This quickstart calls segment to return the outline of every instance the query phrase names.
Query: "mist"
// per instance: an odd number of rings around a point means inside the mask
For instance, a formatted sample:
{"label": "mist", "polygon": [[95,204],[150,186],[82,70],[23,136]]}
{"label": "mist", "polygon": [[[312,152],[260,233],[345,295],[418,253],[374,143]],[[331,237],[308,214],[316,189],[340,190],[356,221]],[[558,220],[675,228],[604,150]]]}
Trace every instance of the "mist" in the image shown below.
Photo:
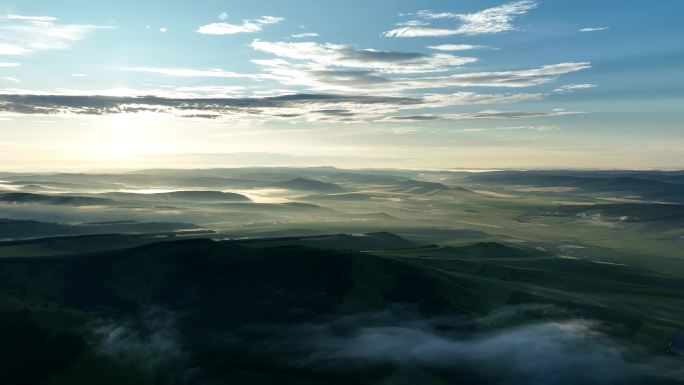
{"label": "mist", "polygon": [[185,355],[176,326],[176,322],[174,313],[159,307],[153,307],[143,312],[139,318],[127,322],[123,321],[106,321],[102,320],[91,329],[92,339],[91,343],[96,354],[109,357],[122,364],[144,372],[151,373],[162,368],[181,363],[185,359]]}
{"label": "mist", "polygon": [[[467,383],[536,385],[547,384],[592,384],[619,383],[663,371],[664,367],[635,361],[639,351],[608,335],[606,327],[597,321],[572,317],[571,312],[559,308],[538,305],[530,307],[505,307],[484,317],[474,319],[459,315],[424,318],[417,313],[405,308],[382,312],[330,318],[281,330],[276,337],[262,341],[252,347],[256,350],[265,349],[278,351],[284,365],[297,368],[336,373],[345,372],[349,375],[390,367],[417,368],[455,379],[469,379]],[[529,318],[534,313],[553,317],[542,319]]]}

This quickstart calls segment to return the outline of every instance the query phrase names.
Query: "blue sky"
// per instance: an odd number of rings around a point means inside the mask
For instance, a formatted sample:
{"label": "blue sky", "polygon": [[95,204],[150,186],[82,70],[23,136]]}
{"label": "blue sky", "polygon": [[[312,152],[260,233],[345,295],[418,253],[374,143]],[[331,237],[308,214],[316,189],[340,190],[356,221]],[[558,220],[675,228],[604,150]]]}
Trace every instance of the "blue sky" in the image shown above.
{"label": "blue sky", "polygon": [[7,169],[89,168],[169,166],[199,167],[259,165],[333,165],[345,167],[468,168],[679,168],[683,167],[684,31],[681,21],[684,2],[519,0],[511,1],[272,1],[119,1],[115,2],[6,0],[0,6],[0,161]]}

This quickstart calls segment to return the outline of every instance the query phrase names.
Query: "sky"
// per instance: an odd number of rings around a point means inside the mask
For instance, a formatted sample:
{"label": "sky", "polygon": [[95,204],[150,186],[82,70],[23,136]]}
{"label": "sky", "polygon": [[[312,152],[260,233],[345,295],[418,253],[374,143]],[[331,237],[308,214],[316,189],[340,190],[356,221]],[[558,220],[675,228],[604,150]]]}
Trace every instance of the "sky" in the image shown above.
{"label": "sky", "polygon": [[601,0],[353,0],[149,1],[3,0],[0,4],[0,170],[78,170],[162,167],[329,166],[356,168],[465,169],[554,168],[684,169],[684,8],[684,1]]}

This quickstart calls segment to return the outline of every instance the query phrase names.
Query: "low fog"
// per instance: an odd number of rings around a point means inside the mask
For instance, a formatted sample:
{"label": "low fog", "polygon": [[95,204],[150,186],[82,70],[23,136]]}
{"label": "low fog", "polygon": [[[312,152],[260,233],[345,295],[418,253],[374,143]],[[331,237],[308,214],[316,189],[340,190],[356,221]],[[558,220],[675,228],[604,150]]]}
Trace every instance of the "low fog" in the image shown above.
{"label": "low fog", "polygon": [[[662,373],[669,369],[662,365],[636,363],[640,352],[609,336],[605,326],[596,321],[580,318],[571,312],[547,305],[508,306],[481,318],[456,315],[425,317],[410,307],[399,307],[386,311],[350,316],[326,317],[310,323],[291,325],[253,325],[217,337],[214,331],[206,331],[207,335],[213,335],[217,349],[237,352],[240,362],[255,360],[269,367],[315,373],[320,375],[331,374],[349,378],[391,368],[411,368],[433,373],[445,378],[479,384],[508,384],[533,385],[618,383]],[[183,349],[174,312],[155,307],[143,313],[137,321],[124,323],[108,322],[93,328],[94,347],[99,354],[106,355],[131,368],[151,372],[169,369],[183,371],[182,376],[188,380],[202,373],[186,363],[190,353]],[[228,366],[241,364],[229,361]]]}

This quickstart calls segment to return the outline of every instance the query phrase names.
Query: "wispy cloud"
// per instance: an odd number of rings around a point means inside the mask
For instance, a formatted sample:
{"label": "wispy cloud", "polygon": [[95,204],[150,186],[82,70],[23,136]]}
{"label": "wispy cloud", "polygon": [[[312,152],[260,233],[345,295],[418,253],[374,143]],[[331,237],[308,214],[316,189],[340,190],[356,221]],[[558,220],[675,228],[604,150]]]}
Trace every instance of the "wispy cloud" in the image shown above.
{"label": "wispy cloud", "polygon": [[564,85],[555,89],[553,92],[560,93],[568,93],[580,90],[595,88],[597,86],[594,84],[573,84],[569,85]]}
{"label": "wispy cloud", "polygon": [[489,119],[516,119],[535,118],[568,115],[578,114],[582,112],[575,111],[555,110],[543,112],[515,111],[484,110],[472,113],[448,114],[424,114],[400,116],[392,116],[387,118],[388,121],[418,121],[441,120],[466,120]]}
{"label": "wispy cloud", "polygon": [[449,75],[431,76],[403,77],[387,76],[369,69],[346,70],[339,70],[332,68],[313,68],[295,65],[283,60],[254,61],[263,66],[265,71],[269,73],[271,77],[288,86],[304,86],[316,91],[326,91],[364,93],[374,93],[380,92],[400,93],[412,90],[425,89],[441,89],[459,87],[492,87],[521,88],[542,85],[555,81],[560,75],[583,70],[591,67],[590,62],[571,62],[548,65],[530,69],[509,71],[458,73]]}
{"label": "wispy cloud", "polygon": [[[9,62],[1,62],[0,60],[0,67],[17,67],[21,65],[19,63]],[[1,50],[1,46],[0,48]]]}
{"label": "wispy cloud", "polygon": [[295,34],[291,35],[292,38],[299,38],[314,37],[318,37],[319,35],[318,33],[314,32],[305,32],[307,33],[303,33]]}
{"label": "wispy cloud", "polygon": [[194,97],[201,98],[199,97],[212,98],[224,98],[228,95],[233,95],[242,94],[246,88],[242,86],[220,85],[213,85],[209,86],[182,86],[172,88],[173,92],[186,97]]}
{"label": "wispy cloud", "polygon": [[121,70],[136,72],[152,73],[169,76],[178,77],[198,77],[221,78],[265,78],[266,76],[258,74],[242,74],[230,71],[226,71],[222,69],[209,69],[205,70],[184,68],[174,68],[152,67],[125,67]]}
{"label": "wispy cloud", "polygon": [[25,91],[23,93],[7,94],[0,94],[0,115],[104,115],[128,113],[156,113],[189,118],[207,118],[285,120],[324,121],[361,121],[381,119],[398,108],[419,105],[423,102],[419,99],[406,97],[364,96],[354,96],[323,94],[295,94],[272,97],[254,98],[174,98],[151,96],[105,96],[96,94],[80,95],[72,93],[52,94],[32,94]]}
{"label": "wispy cloud", "polygon": [[112,28],[112,26],[84,24],[60,24],[57,18],[46,16],[32,16],[8,15],[0,18],[0,55],[23,55],[45,50],[66,49],[76,42],[82,40],[88,35],[98,30]]}
{"label": "wispy cloud", "polygon": [[502,127],[499,129],[504,130],[521,130],[542,131],[557,131],[562,129],[558,126],[553,125],[551,126],[536,126],[524,125],[526,126],[522,126]]}
{"label": "wispy cloud", "polygon": [[582,32],[593,32],[607,30],[610,28],[608,27],[586,27],[588,28],[583,28],[578,31]]}
{"label": "wispy cloud", "polygon": [[28,50],[19,46],[11,44],[7,44],[0,42],[0,55],[19,55],[28,53]]}
{"label": "wispy cloud", "polygon": [[444,44],[438,45],[427,46],[427,48],[435,50],[446,51],[462,51],[467,50],[484,49],[489,47],[479,45],[457,44]]}
{"label": "wispy cloud", "polygon": [[415,37],[438,36],[448,36],[462,34],[470,35],[496,33],[507,32],[515,29],[512,23],[515,18],[525,14],[537,6],[536,1],[521,0],[473,13],[461,13],[443,12],[439,13],[427,10],[418,11],[415,16],[424,20],[453,19],[460,21],[460,25],[455,28],[429,26],[429,23],[412,21],[407,25],[385,32],[384,35],[390,37]]}
{"label": "wispy cloud", "polygon": [[492,94],[487,94],[472,92],[457,92],[452,94],[427,94],[423,96],[424,103],[432,108],[466,105],[491,104],[502,104],[527,102],[540,100],[544,98],[546,94],[540,93],[514,93]]}
{"label": "wispy cloud", "polygon": [[20,20],[37,21],[41,21],[48,22],[55,21],[58,19],[57,18],[49,16],[30,16],[11,14],[9,14],[1,18],[12,20]]}
{"label": "wispy cloud", "polygon": [[264,25],[277,24],[285,20],[281,17],[271,16],[264,16],[258,19],[247,19],[243,20],[242,24],[232,24],[223,22],[217,23],[212,23],[201,26],[195,31],[202,34],[217,35],[228,35],[242,33],[256,33],[262,31]]}
{"label": "wispy cloud", "polygon": [[[527,102],[543,99],[554,92],[569,92],[590,86],[586,85],[571,85],[559,87],[557,91],[528,93],[506,93],[448,92],[450,89],[468,87],[520,88],[543,85],[554,81],[561,75],[590,68],[591,64],[587,62],[572,62],[547,65],[529,69],[489,72],[458,72],[453,74],[434,76],[401,76],[402,72],[421,73],[443,69],[438,67],[456,63],[442,62],[431,55],[386,51],[364,50],[334,44],[266,42],[256,40],[252,43],[256,49],[273,54],[276,58],[252,60],[263,69],[260,73],[238,73],[221,69],[166,68],[160,67],[130,67],[123,70],[156,74],[173,77],[186,77],[227,78],[275,81],[289,88],[275,93],[255,91],[252,95],[265,96],[297,93],[303,89],[318,94],[328,94],[345,95],[352,98],[364,95],[383,95],[396,96],[409,95],[416,101],[411,105],[416,108],[435,108],[482,104],[490,105]],[[355,117],[381,118],[392,112],[405,108],[406,104],[398,105],[387,104],[382,111],[378,108],[368,114],[354,112]],[[177,88],[171,92],[144,92],[137,95],[159,95],[165,97],[188,97],[189,88],[181,90]],[[216,88],[210,93],[208,88],[204,92],[194,93],[192,97],[228,95],[227,88],[220,90]],[[290,111],[286,115],[303,116],[296,111]],[[229,85],[215,85],[203,87],[232,87]],[[429,93],[416,92],[423,89],[430,89]]]}
{"label": "wispy cloud", "polygon": [[21,81],[20,79],[13,77],[4,77],[3,79],[7,81],[9,81],[15,83],[20,83]]}
{"label": "wispy cloud", "polygon": [[396,111],[440,108],[461,105],[516,103],[541,99],[542,94],[513,94],[499,95],[493,94],[459,93],[446,96],[438,95],[427,95],[423,97],[407,97],[325,94],[295,94],[267,97],[226,97],[231,93],[239,93],[243,90],[238,88],[215,86],[177,88],[166,92],[164,96],[126,96],[125,90],[100,91],[81,95],[76,91],[42,94],[24,90],[9,90],[12,94],[0,94],[0,115],[106,115],[128,113],[155,113],[187,118],[201,118],[237,120],[276,120],[330,122],[419,121],[499,119],[520,119],[559,116],[579,113],[560,109],[549,111],[513,111],[485,110],[469,113],[451,113],[439,114],[425,113],[398,115]]}
{"label": "wispy cloud", "polygon": [[569,62],[550,65],[546,65],[536,68],[524,70],[485,72],[463,73],[446,76],[417,78],[411,79],[402,79],[396,81],[410,88],[451,87],[510,87],[514,88],[523,87],[528,87],[548,83],[557,79],[559,75],[580,71],[591,67],[590,62]]}
{"label": "wispy cloud", "polygon": [[[500,119],[529,119],[578,113],[563,110],[530,111],[517,105],[509,109],[497,105],[523,103],[541,100],[557,93],[566,93],[594,86],[587,84],[573,84],[531,92],[502,91],[547,85],[564,75],[590,68],[592,63],[580,61],[492,71],[469,72],[464,66],[477,61],[477,57],[457,56],[456,52],[489,48],[483,45],[465,44],[439,44],[426,46],[438,52],[411,52],[359,47],[349,44],[300,40],[270,41],[254,39],[249,46],[262,57],[250,60],[260,69],[249,74],[217,68],[126,66],[120,70],[177,78],[209,78],[180,85],[185,79],[176,79],[163,86],[146,85],[140,90],[122,89],[78,91],[65,89],[37,92],[15,88],[0,89],[0,113],[50,115],[104,115],[126,113],[156,113],[179,117],[266,121],[270,120],[330,122],[365,122]],[[409,20],[397,28],[407,31],[404,37],[426,28],[433,34],[443,28],[445,35],[493,33],[515,30],[514,20],[537,6],[536,1],[522,0],[471,13],[420,11],[412,15],[419,20]],[[0,33],[4,21],[9,25],[26,27],[34,30],[67,27],[67,32],[30,36],[45,44],[33,46],[33,50],[56,48],[80,39],[98,26],[62,25],[56,19],[43,16],[26,16],[18,18],[0,20]],[[220,35],[261,32],[264,26],[282,22],[284,18],[272,16],[243,20],[234,24],[223,22],[229,18],[226,12],[216,16],[222,21],[198,27],[197,33]],[[26,50],[27,44],[17,44],[0,34],[0,48]],[[288,38],[299,39],[319,36],[305,29],[300,33],[292,34]],[[255,81],[254,85],[243,82],[231,84],[222,79],[245,79]],[[494,91],[467,92],[466,87],[488,87]],[[453,27],[432,26],[439,20],[453,23]],[[465,113],[460,106],[481,105],[481,110],[468,109]],[[56,46],[45,43],[54,35]],[[389,31],[386,36],[401,36],[399,32]],[[159,32],[167,32],[166,27],[160,27]]]}
{"label": "wispy cloud", "polygon": [[344,45],[328,43],[322,44],[311,42],[269,42],[256,40],[250,45],[256,50],[273,54],[279,57],[304,61],[323,68],[340,67],[370,69],[382,72],[408,73],[442,71],[449,68],[477,61],[475,57],[461,57],[444,54],[427,55],[419,53],[388,51],[383,51],[372,49],[359,49]]}

